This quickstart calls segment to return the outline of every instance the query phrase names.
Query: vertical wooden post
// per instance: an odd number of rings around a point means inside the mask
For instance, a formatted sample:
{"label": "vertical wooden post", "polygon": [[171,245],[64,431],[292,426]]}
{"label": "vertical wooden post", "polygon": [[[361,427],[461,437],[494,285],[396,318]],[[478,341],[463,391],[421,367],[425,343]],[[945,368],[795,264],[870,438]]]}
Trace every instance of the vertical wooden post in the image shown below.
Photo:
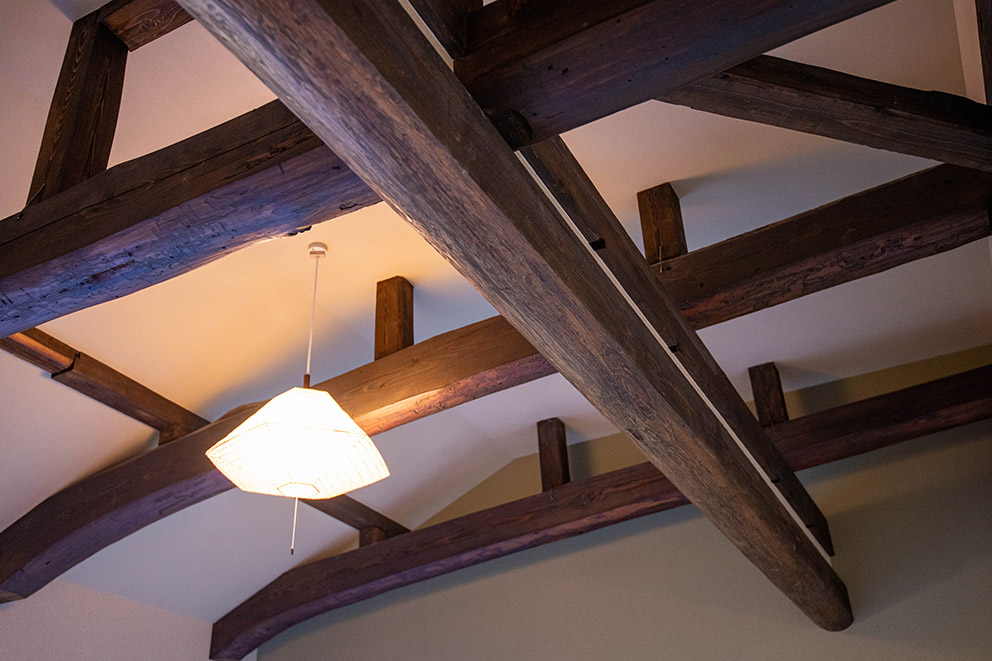
{"label": "vertical wooden post", "polygon": [[763,426],[769,426],[788,421],[788,416],[779,373],[774,363],[770,362],[748,368],[759,423]]}
{"label": "vertical wooden post", "polygon": [[986,104],[992,105],[992,0],[976,0],[980,49],[983,69]]}
{"label": "vertical wooden post", "polygon": [[687,248],[679,199],[670,183],[665,183],[637,193],[637,197],[646,259],[650,265],[687,253]]}
{"label": "vertical wooden post", "polygon": [[570,481],[566,436],[563,422],[557,418],[551,418],[537,422],[540,464],[542,483],[542,490],[546,491],[564,485]]}
{"label": "vertical wooden post", "polygon": [[118,117],[128,50],[124,43],[99,21],[95,12],[76,21],[73,26],[47,121],[39,154],[28,197],[28,204],[48,198],[77,184],[106,169]]}
{"label": "vertical wooden post", "polygon": [[402,276],[396,276],[377,283],[374,350],[374,356],[376,360],[414,344],[413,325],[413,286]]}
{"label": "vertical wooden post", "polygon": [[364,527],[359,530],[359,542],[360,548],[374,543],[382,541],[387,538],[386,532],[382,528],[375,526],[367,526],[369,527]]}

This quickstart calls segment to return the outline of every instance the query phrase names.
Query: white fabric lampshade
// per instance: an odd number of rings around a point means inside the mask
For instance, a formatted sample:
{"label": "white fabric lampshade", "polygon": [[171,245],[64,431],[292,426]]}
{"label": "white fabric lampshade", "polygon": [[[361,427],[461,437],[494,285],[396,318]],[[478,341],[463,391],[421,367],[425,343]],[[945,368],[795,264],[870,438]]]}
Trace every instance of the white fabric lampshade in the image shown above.
{"label": "white fabric lampshade", "polygon": [[205,453],[222,473],[243,491],[311,499],[331,498],[388,477],[389,472],[379,452],[369,437],[326,391],[303,388],[294,388],[274,398]]}

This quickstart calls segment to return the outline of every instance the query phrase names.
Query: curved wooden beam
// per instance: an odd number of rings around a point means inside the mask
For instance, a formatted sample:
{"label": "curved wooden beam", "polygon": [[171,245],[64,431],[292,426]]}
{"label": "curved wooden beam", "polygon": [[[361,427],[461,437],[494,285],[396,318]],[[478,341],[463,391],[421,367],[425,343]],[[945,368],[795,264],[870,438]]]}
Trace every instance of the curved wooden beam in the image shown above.
{"label": "curved wooden beam", "polygon": [[[221,419],[168,444],[93,475],[49,497],[0,534],[0,602],[25,598],[76,564],[131,533],[162,518],[233,487],[204,456],[204,452],[262,405],[256,403],[239,407]],[[553,373],[553,369],[504,319],[496,317],[440,335],[314,386],[329,391],[369,434],[381,432],[482,396]]]}
{"label": "curved wooden beam", "polygon": [[[552,490],[453,519],[375,544],[287,571],[214,624],[210,659],[238,659],[290,627],[309,618],[394,589],[512,553],[571,537],[616,523],[687,504],[685,497],[648,462],[557,487]],[[794,470],[825,464],[901,442],[992,417],[992,365],[883,395],[841,406],[776,425],[769,432]]]}

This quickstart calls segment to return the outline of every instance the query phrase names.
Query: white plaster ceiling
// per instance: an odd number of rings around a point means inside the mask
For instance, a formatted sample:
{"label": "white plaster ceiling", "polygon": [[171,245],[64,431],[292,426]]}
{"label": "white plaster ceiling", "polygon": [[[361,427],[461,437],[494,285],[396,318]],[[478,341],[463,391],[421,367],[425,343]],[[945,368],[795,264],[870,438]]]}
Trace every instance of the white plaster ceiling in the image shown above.
{"label": "white plaster ceiling", "polygon": [[[235,405],[271,396],[298,382],[304,365],[310,266],[304,248],[314,239],[329,243],[331,259],[322,266],[314,376],[324,379],[371,360],[375,281],[400,274],[414,283],[417,340],[496,314],[490,305],[384,204],[317,226],[306,234],[257,245],[163,284],[46,324],[45,330],[206,417],[214,418]],[[681,196],[690,250],[927,167],[927,161],[650,102],[569,133],[564,138],[636,241],[640,242],[635,195],[640,190],[670,180]],[[775,360],[789,390],[992,342],[992,265],[985,241],[706,329],[701,335],[745,398],[751,398],[745,370],[752,364]],[[232,491],[178,513],[105,549],[67,574],[71,580],[201,619],[212,621],[290,566],[354,545],[355,532],[324,515],[302,507],[297,556],[288,556],[290,501]],[[613,429],[561,376],[554,376],[441,413],[375,437],[393,473],[389,479],[355,493],[356,497],[407,525],[417,525],[514,457],[534,451],[534,422],[550,415],[564,418],[573,442],[610,433]],[[145,427],[52,381],[37,369],[0,352],[0,528],[7,525],[49,494],[100,467],[147,447],[155,435]],[[195,23],[129,55],[122,110],[111,162],[120,162],[187,137],[271,100],[272,94]],[[953,1],[899,0],[893,4],[790,45],[776,54],[899,84],[966,94]],[[0,6],[0,153],[5,154],[0,181],[0,216],[16,213],[23,203],[70,25],[66,16],[77,17],[94,5],[88,0],[5,0]]]}

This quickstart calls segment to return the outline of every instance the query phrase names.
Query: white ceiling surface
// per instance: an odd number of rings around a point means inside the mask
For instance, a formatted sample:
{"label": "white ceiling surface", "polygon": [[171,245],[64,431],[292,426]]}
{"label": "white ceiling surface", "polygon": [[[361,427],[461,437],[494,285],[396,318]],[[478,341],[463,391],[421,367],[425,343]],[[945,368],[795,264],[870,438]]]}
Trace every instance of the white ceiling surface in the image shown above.
{"label": "white ceiling surface", "polygon": [[[493,315],[493,308],[384,204],[317,226],[309,233],[259,245],[142,292],[45,324],[45,330],[209,418],[237,405],[276,394],[298,382],[303,371],[312,263],[304,256],[307,243],[320,239],[330,245],[330,259],[322,264],[314,374],[320,380],[371,360],[375,281],[399,274],[414,282],[417,340]],[[927,167],[927,161],[650,102],[566,135],[566,140],[637,242],[636,191],[671,180],[682,198],[689,248],[696,248]],[[987,243],[978,243],[707,329],[701,335],[747,399],[747,366],[773,360],[781,366],[787,390],[992,342],[992,267]],[[67,574],[69,579],[200,619],[214,620],[283,570],[354,543],[354,531],[322,514],[302,507],[297,556],[288,556],[290,501],[232,491],[178,513],[104,550]],[[393,476],[355,495],[407,525],[416,525],[510,460],[534,450],[534,422],[550,415],[564,418],[573,441],[609,434],[613,429],[561,376],[552,376],[376,436]],[[36,369],[0,353],[0,526],[6,526],[51,492],[151,442],[148,429],[48,379]],[[266,102],[273,96],[199,27],[193,23],[130,55],[113,163],[174,142]],[[952,1],[901,0],[779,50],[781,55],[893,83],[965,93]],[[6,159],[0,183],[0,215],[16,213],[23,203],[70,24],[54,6],[34,0],[0,2],[0,147]],[[78,16],[80,3],[58,2],[69,15]]]}

